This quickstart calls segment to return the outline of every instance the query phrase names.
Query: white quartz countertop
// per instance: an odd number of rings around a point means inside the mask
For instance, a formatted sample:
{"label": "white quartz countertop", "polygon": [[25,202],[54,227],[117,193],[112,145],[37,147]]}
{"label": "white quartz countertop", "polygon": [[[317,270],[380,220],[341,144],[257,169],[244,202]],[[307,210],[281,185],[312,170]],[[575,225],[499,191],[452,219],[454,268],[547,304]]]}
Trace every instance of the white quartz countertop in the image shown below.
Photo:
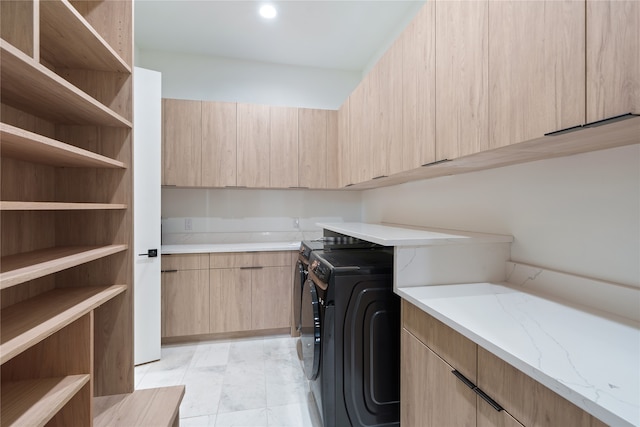
{"label": "white quartz countertop", "polygon": [[462,231],[431,228],[413,227],[404,225],[359,223],[353,222],[345,222],[341,223],[322,223],[316,224],[325,229],[385,246],[417,246],[448,245],[478,243],[509,243],[513,241],[512,236],[479,233]]}
{"label": "white quartz countertop", "polygon": [[295,251],[299,249],[300,245],[300,241],[294,241],[292,242],[271,242],[249,243],[232,243],[210,244],[190,244],[168,245],[162,245],[161,250],[161,254],[184,254],[207,253],[234,252],[252,252],[275,251]]}
{"label": "white quartz countertop", "polygon": [[640,327],[631,321],[609,318],[602,314],[579,309],[503,285],[487,283],[470,284],[408,287],[396,289],[396,293],[465,336],[601,420],[611,426],[640,426]]}

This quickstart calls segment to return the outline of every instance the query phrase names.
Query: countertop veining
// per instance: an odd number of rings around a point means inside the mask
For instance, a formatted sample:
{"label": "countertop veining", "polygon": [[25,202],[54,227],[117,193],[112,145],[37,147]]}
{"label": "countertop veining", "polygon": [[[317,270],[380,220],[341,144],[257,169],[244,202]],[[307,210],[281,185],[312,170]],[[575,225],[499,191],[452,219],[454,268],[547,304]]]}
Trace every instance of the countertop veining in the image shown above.
{"label": "countertop veining", "polygon": [[621,426],[640,426],[640,329],[634,322],[603,315],[592,310],[577,308],[501,284],[474,283],[451,285],[411,287],[395,289],[399,295],[578,406],[610,425]]}

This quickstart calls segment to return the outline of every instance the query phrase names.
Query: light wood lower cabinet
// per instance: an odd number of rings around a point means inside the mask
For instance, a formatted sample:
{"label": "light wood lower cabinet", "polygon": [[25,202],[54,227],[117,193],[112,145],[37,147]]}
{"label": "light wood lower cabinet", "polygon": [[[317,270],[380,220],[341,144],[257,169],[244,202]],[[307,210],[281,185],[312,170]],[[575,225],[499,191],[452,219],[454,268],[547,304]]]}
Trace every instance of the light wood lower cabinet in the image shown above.
{"label": "light wood lower cabinet", "polygon": [[163,336],[168,337],[190,335],[205,334],[209,332],[209,270],[180,270],[162,273],[162,280],[163,308],[162,312]]}
{"label": "light wood lower cabinet", "polygon": [[460,381],[451,373],[452,367],[405,329],[403,328],[401,338],[401,351],[403,356],[401,370],[401,425],[406,426],[474,426],[476,422],[476,397],[474,392]]}
{"label": "light wood lower cabinet", "polygon": [[[546,427],[558,426],[603,427],[603,423],[541,384],[408,302],[403,301],[403,324],[401,348],[401,423],[403,427],[454,426],[503,427],[535,426]],[[503,409],[495,409],[485,398],[481,397],[482,393]]]}
{"label": "light wood lower cabinet", "polygon": [[166,338],[199,335],[267,330],[289,328],[291,324],[292,252],[286,251],[271,252],[222,253],[178,255],[162,256],[162,337]]}
{"label": "light wood lower cabinet", "polygon": [[252,279],[250,270],[242,269],[212,269],[209,276],[210,284],[210,333],[217,333],[235,331],[246,331],[252,329]]}
{"label": "light wood lower cabinet", "polygon": [[288,265],[286,266],[268,267],[252,270],[251,307],[251,326],[253,330],[283,328],[290,327],[291,300],[292,266]]}

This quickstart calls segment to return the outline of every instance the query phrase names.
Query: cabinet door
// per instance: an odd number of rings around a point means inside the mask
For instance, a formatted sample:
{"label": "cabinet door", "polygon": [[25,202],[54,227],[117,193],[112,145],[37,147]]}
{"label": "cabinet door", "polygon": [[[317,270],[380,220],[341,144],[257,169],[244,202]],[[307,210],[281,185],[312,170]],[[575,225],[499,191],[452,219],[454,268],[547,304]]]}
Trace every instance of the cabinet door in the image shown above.
{"label": "cabinet door", "polygon": [[490,405],[478,396],[477,401],[477,427],[523,427],[523,425],[514,418],[506,411],[497,411]]}
{"label": "cabinet door", "polygon": [[369,89],[369,80],[367,75],[351,94],[349,98],[349,132],[350,138],[349,142],[350,154],[349,152],[350,163],[347,167],[349,179],[349,184],[356,184],[370,179],[370,172],[371,154],[368,148],[370,143],[371,137],[370,125],[368,121],[367,105],[370,100],[368,93]]}
{"label": "cabinet door", "polygon": [[374,69],[376,76],[375,82],[376,88],[376,97],[373,101],[377,107],[371,124],[374,128],[372,152],[372,174],[373,178],[391,175],[402,171],[402,111],[403,107],[402,98],[402,46],[401,41],[396,41],[383,55]]}
{"label": "cabinet door", "polygon": [[411,334],[404,328],[401,335],[401,425],[408,427],[476,426],[476,394],[452,374],[453,368]]}
{"label": "cabinet door", "polygon": [[350,137],[350,98],[347,99],[338,111],[338,150],[339,156],[338,160],[339,178],[339,187],[345,187],[353,183],[351,180],[351,147],[352,141]]}
{"label": "cabinet door", "polygon": [[270,176],[270,106],[238,103],[237,108],[237,185],[256,188],[265,188],[269,186]]}
{"label": "cabinet door", "polygon": [[201,101],[196,101],[169,99],[163,99],[162,103],[163,125],[163,154],[162,185],[189,186],[200,186],[202,182],[201,177],[202,118]]}
{"label": "cabinet door", "polygon": [[214,269],[210,270],[210,332],[213,333],[243,331],[251,329],[251,270],[232,268],[234,269]]}
{"label": "cabinet door", "polygon": [[435,114],[436,110],[435,61],[435,3],[429,0],[420,10],[412,21],[401,35],[402,51],[402,116],[403,170],[410,170],[435,161]]}
{"label": "cabinet door", "polygon": [[286,188],[298,186],[298,158],[299,154],[298,147],[298,108],[270,107],[270,165],[274,165],[270,169],[270,187],[275,188]]}
{"label": "cabinet door", "polygon": [[205,334],[209,332],[209,270],[186,270],[184,271],[168,272],[162,273],[162,319],[164,326],[164,337],[183,336],[188,335]]}
{"label": "cabinet door", "polygon": [[489,1],[489,24],[490,149],[541,137],[547,133],[583,124],[585,119],[585,8],[584,3],[571,0],[530,0],[526,1]]}
{"label": "cabinet door", "polygon": [[252,274],[252,312],[251,321],[253,330],[281,328],[286,328],[290,326],[292,269],[290,265],[280,267],[268,267],[251,270]]}
{"label": "cabinet door", "polygon": [[327,188],[327,178],[326,174],[327,166],[327,111],[316,109],[299,109],[299,184],[301,187],[316,188]]}
{"label": "cabinet door", "polygon": [[202,185],[208,187],[236,186],[236,156],[237,108],[235,103],[211,102],[202,101]]}
{"label": "cabinet door", "polygon": [[640,3],[636,0],[587,0],[587,39],[586,43],[587,55],[587,122],[592,122],[631,112],[640,114]]}
{"label": "cabinet door", "polygon": [[[515,418],[526,426],[538,426],[543,427],[562,426],[589,427],[603,424],[581,409],[523,373],[479,346],[478,351],[478,387],[500,404]],[[487,410],[486,414],[496,416]]]}
{"label": "cabinet door", "polygon": [[436,131],[436,160],[452,159],[488,149],[488,39],[488,0],[471,1],[443,1],[435,2],[436,54],[436,104],[437,108]]}
{"label": "cabinet door", "polygon": [[334,189],[341,187],[340,180],[340,156],[339,133],[339,128],[338,111],[332,110],[327,111],[327,151],[326,162],[327,188]]}

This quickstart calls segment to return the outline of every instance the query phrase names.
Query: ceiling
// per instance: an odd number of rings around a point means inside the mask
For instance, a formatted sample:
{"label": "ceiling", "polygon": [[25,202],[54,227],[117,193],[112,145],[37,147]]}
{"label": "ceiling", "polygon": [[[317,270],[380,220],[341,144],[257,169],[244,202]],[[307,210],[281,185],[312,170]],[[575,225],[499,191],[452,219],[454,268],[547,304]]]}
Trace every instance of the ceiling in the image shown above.
{"label": "ceiling", "polygon": [[402,1],[330,0],[272,1],[278,11],[277,17],[269,22],[258,15],[259,6],[266,2],[234,0],[230,1],[210,0],[135,0],[135,41],[138,48],[144,50],[155,50],[195,54],[234,59],[319,68],[361,71],[401,30],[425,0]]}

